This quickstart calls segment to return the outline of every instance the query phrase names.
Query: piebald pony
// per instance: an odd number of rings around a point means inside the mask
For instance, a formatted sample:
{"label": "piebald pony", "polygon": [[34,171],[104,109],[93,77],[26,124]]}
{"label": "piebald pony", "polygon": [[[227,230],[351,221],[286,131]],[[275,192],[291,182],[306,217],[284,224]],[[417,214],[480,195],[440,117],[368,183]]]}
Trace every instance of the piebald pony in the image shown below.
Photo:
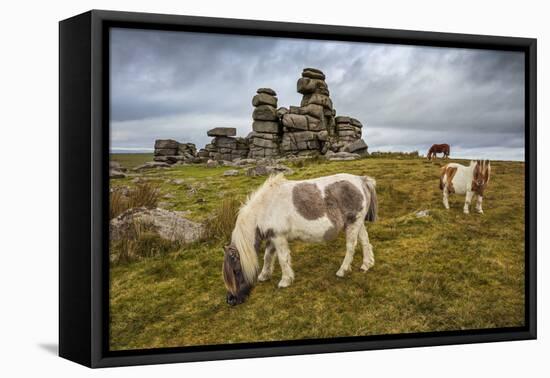
{"label": "piebald pony", "polygon": [[[349,174],[335,175],[300,181],[287,180],[281,175],[269,177],[262,186],[251,195],[239,211],[230,244],[224,247],[223,277],[227,291],[227,301],[231,306],[244,302],[257,280],[264,281],[271,279],[274,268],[274,258],[276,254],[282,270],[282,277],[278,285],[281,289],[290,285],[294,279],[294,272],[291,266],[291,255],[288,242],[294,240],[301,240],[307,242],[320,242],[335,239],[344,229],[346,234],[346,254],[336,276],[343,277],[350,268],[358,238],[361,244],[363,252],[363,262],[361,269],[366,271],[375,264],[372,248],[364,222],[376,220],[377,214],[377,199],[374,179],[366,176],[357,176]],[[262,241],[266,241],[263,268],[259,274],[258,254]]]}
{"label": "piebald pony", "polygon": [[440,188],[443,192],[443,203],[445,208],[449,210],[448,195],[454,193],[462,195],[466,194],[464,208],[464,212],[468,215],[470,204],[475,193],[477,197],[476,211],[483,213],[482,205],[484,192],[488,185],[490,179],[491,169],[489,160],[478,160],[472,161],[468,167],[455,163],[449,163],[441,168],[440,177]]}

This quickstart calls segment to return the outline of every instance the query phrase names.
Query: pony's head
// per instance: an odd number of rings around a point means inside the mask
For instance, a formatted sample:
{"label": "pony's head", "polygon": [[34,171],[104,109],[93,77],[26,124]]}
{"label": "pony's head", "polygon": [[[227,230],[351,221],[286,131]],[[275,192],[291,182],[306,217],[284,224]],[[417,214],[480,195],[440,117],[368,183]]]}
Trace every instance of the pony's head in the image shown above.
{"label": "pony's head", "polygon": [[482,195],[489,182],[490,178],[491,171],[490,160],[477,160],[471,164],[475,164],[474,169],[473,179],[472,186],[472,190]]}
{"label": "pony's head", "polygon": [[247,281],[242,268],[239,252],[233,243],[229,245],[224,247],[223,277],[227,292],[226,300],[229,305],[235,305],[243,303],[248,296],[253,286]]}

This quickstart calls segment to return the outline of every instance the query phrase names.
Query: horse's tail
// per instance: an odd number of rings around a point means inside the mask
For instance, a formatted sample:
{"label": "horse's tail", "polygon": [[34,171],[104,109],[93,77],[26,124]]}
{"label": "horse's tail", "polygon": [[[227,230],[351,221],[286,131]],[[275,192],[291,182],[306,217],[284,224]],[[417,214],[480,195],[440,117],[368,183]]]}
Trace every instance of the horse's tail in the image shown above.
{"label": "horse's tail", "polygon": [[378,216],[378,204],[376,190],[376,180],[368,176],[363,176],[362,179],[363,179],[364,187],[366,194],[369,199],[367,206],[367,212],[365,218],[366,221],[373,222],[377,220]]}

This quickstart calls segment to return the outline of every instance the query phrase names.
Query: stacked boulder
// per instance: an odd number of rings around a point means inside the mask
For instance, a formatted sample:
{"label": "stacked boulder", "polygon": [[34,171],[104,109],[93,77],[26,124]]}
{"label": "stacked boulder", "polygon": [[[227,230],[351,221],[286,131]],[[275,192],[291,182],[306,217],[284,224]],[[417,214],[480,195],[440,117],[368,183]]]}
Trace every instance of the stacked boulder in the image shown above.
{"label": "stacked boulder", "polygon": [[338,138],[341,141],[345,143],[350,143],[355,141],[361,138],[362,130],[361,132],[362,126],[361,122],[354,118],[349,117],[345,116],[339,116],[335,118]]}
{"label": "stacked boulder", "polygon": [[180,143],[172,139],[159,139],[155,141],[154,150],[154,156],[153,161],[162,162],[169,164],[174,164],[178,162],[193,163],[198,162],[196,147],[194,143]]}
{"label": "stacked boulder", "polygon": [[201,160],[206,160],[210,159],[219,161],[220,160],[232,161],[238,158],[247,158],[249,151],[248,141],[244,138],[236,138],[236,128],[222,127],[219,127],[208,130],[207,135],[213,137],[211,143],[206,145],[205,148],[199,151],[198,155]]}
{"label": "stacked boulder", "polygon": [[314,151],[320,151],[327,136],[333,134],[335,129],[335,111],[333,107],[332,101],[329,96],[328,86],[325,81],[325,76],[323,72],[314,68],[305,68],[302,73],[302,77],[297,81],[297,91],[303,95],[300,106],[290,106],[287,113],[284,108],[279,112],[283,129],[283,134],[281,147],[282,153],[300,154],[308,154]]}
{"label": "stacked boulder", "polygon": [[361,122],[354,118],[344,116],[336,117],[336,126],[338,139],[343,145],[339,150],[345,152],[356,153],[363,156],[368,154],[368,147],[363,139],[361,139],[363,126]]}
{"label": "stacked boulder", "polygon": [[255,158],[274,157],[280,154],[279,145],[280,147],[280,132],[281,130],[277,108],[277,101],[276,92],[269,88],[259,88],[252,100],[252,104],[254,108],[252,117],[253,121],[252,127],[254,131],[247,136],[250,147],[249,158]]}

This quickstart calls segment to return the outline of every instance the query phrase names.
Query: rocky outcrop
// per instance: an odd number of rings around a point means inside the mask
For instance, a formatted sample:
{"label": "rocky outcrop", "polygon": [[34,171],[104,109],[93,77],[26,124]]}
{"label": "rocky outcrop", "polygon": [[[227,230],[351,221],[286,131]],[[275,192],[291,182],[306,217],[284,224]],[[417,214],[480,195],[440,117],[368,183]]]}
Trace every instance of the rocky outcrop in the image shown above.
{"label": "rocky outcrop", "polygon": [[186,219],[183,212],[176,212],[158,208],[151,209],[143,207],[129,209],[110,221],[110,240],[132,240],[137,238],[140,233],[145,232],[152,232],[158,234],[162,239],[182,243],[189,243],[197,241],[202,237],[204,230],[203,225]]}
{"label": "rocky outcrop", "polygon": [[154,150],[154,156],[153,160],[157,162],[163,162],[171,165],[179,162],[190,163],[195,163],[200,161],[197,156],[197,152],[195,144],[191,143],[180,143],[172,139],[159,139],[155,141]]}
{"label": "rocky outcrop", "polygon": [[277,93],[272,88],[259,88],[252,99],[252,131],[244,138],[236,137],[236,128],[218,127],[208,130],[207,135],[213,137],[211,142],[197,152],[195,146],[190,143],[179,143],[174,140],[156,140],[155,145],[155,161],[174,164],[180,161],[186,162],[233,161],[248,158],[256,159],[273,158],[284,156],[304,156],[325,155],[330,151],[335,153],[344,152],[364,156],[368,154],[368,146],[362,138],[363,123],[354,118],[336,114],[324,72],[315,68],[304,68],[296,86],[297,92],[303,95],[299,106],[278,107]]}

